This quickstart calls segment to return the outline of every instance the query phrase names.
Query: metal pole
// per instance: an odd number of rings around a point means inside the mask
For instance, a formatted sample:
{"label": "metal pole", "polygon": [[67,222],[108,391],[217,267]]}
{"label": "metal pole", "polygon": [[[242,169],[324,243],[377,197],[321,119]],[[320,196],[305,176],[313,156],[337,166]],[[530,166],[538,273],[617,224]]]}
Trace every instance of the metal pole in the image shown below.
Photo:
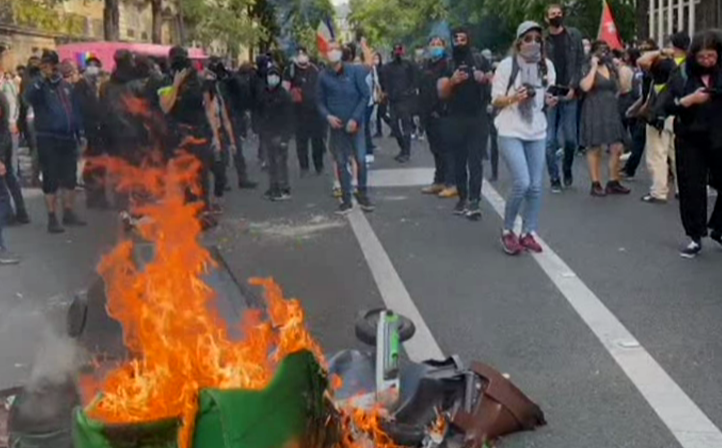
{"label": "metal pole", "polygon": [[648,18],[649,24],[648,23],[649,31],[649,37],[654,39],[655,35],[655,26],[654,28],[655,23],[654,19],[655,15],[655,0],[649,0],[648,14]]}
{"label": "metal pole", "polygon": [[693,36],[695,32],[696,16],[695,18],[696,13],[695,9],[696,7],[695,2],[696,4],[695,0],[689,0],[689,31],[688,31],[690,36]]}
{"label": "metal pole", "polygon": [[673,18],[674,8],[673,6],[674,0],[668,0],[667,5],[667,23],[668,33],[670,34],[673,32],[674,28]]}
{"label": "metal pole", "polygon": [[678,31],[684,31],[685,29],[684,18],[684,0],[677,0],[678,13],[677,22],[677,27]]}
{"label": "metal pole", "polygon": [[659,47],[663,46],[664,42],[665,29],[664,14],[664,0],[659,0],[658,9],[658,17],[657,40]]}

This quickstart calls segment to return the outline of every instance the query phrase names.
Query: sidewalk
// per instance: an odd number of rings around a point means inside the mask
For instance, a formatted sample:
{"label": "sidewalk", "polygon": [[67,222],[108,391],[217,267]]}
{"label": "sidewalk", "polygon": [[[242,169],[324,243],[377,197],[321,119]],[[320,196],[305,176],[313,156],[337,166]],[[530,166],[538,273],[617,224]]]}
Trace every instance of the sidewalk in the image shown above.
{"label": "sidewalk", "polygon": [[[15,385],[27,376],[34,355],[50,326],[64,326],[64,311],[73,293],[84,288],[92,277],[95,266],[101,254],[111,247],[116,235],[116,216],[114,212],[86,212],[82,207],[80,213],[89,223],[88,227],[66,229],[65,234],[51,235],[46,232],[47,219],[41,191],[37,189],[25,189],[24,193],[32,221],[30,225],[3,229],[8,246],[23,258],[21,265],[0,267],[0,389]],[[83,202],[83,196],[79,195],[79,204]]]}

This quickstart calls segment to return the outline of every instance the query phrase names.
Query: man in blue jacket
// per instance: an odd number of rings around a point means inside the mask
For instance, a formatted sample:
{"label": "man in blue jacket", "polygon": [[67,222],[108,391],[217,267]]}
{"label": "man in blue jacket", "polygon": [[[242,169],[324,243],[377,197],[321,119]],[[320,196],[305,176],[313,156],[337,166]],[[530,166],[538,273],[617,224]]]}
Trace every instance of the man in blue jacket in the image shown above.
{"label": "man in blue jacket", "polygon": [[34,109],[40,168],[43,176],[42,185],[48,212],[48,232],[55,234],[65,232],[57,218],[57,193],[62,189],[63,224],[67,226],[83,226],[87,224],[74,213],[74,199],[77,176],[78,140],[81,130],[78,104],[71,85],[63,79],[58,70],[59,59],[56,52],[45,50],[41,59],[42,77],[37,78],[25,91],[24,98]]}
{"label": "man in blue jacket", "polygon": [[338,213],[344,215],[353,210],[350,165],[351,158],[355,159],[358,175],[358,189],[357,200],[363,211],[369,212],[374,210],[367,193],[367,171],[365,162],[364,113],[370,97],[370,91],[365,79],[367,73],[360,67],[342,62],[343,52],[337,43],[333,43],[327,55],[329,66],[319,75],[317,101],[320,114],[330,125],[329,147],[335,159],[342,190],[342,201]]}

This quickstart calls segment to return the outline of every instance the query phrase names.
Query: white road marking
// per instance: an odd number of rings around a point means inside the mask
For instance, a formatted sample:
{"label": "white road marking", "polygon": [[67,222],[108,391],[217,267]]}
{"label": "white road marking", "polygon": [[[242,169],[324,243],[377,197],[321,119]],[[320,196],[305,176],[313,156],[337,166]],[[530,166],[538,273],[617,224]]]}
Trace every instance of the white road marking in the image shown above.
{"label": "white road marking", "polygon": [[352,213],[348,215],[349,221],[373,276],[386,307],[410,319],[416,325],[416,333],[414,337],[404,343],[404,348],[411,359],[418,362],[430,359],[445,359],[442,351],[420,313],[416,307],[384,248],[363,213],[357,207]]}
{"label": "white road marking", "polygon": [[[722,433],[715,425],[663,369],[637,340],[578,276],[542,239],[537,238],[544,250],[542,254],[533,254],[535,260],[625,373],[683,448],[722,448]],[[356,211],[349,218],[357,238],[387,306],[405,314],[416,323],[418,336],[406,343],[411,350],[408,354],[414,359],[439,357],[441,352],[430,331],[424,322],[387,255],[365,217]],[[419,186],[427,184],[432,179],[433,169],[395,169],[372,171],[369,180],[370,186]],[[485,181],[483,190],[484,196],[499,216],[503,218],[505,201],[491,185]]]}

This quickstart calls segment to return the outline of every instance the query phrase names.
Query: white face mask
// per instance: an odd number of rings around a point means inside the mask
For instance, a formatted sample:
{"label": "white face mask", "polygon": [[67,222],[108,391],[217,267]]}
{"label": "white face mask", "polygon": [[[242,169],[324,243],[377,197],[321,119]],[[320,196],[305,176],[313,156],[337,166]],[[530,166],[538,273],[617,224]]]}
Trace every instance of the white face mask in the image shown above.
{"label": "white face mask", "polygon": [[328,57],[329,62],[334,63],[334,64],[339,62],[342,58],[342,51],[339,49],[334,49],[330,51],[329,50]]}
{"label": "white face mask", "polygon": [[275,87],[279,85],[280,81],[280,76],[276,75],[268,75],[267,78],[267,82],[270,87]]}
{"label": "white face mask", "polygon": [[297,58],[297,62],[301,65],[305,65],[308,64],[309,60],[309,59],[308,55],[304,54],[300,54]]}
{"label": "white face mask", "polygon": [[99,74],[100,72],[100,68],[96,66],[88,66],[86,69],[86,73],[91,76],[95,76]]}

